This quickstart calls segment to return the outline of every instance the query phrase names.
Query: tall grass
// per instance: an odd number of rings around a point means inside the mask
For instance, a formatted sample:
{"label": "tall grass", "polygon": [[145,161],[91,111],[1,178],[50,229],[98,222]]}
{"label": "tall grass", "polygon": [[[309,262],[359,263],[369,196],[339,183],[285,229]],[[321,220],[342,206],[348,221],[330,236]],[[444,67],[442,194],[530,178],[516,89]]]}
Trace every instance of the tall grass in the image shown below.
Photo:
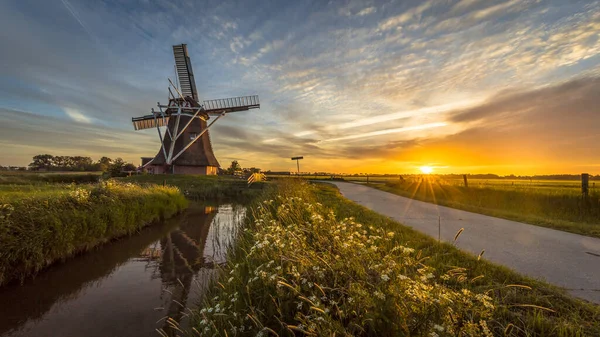
{"label": "tall grass", "polygon": [[583,198],[579,190],[575,188],[565,187],[532,186],[488,185],[464,187],[431,179],[407,180],[403,182],[389,182],[384,185],[371,185],[376,188],[407,197],[465,210],[529,223],[584,235],[600,237],[600,193],[594,190],[590,194],[588,198]]}
{"label": "tall grass", "polygon": [[311,186],[301,182],[278,182],[277,195],[270,196],[252,210],[252,218],[229,257],[229,262],[213,292],[196,312],[198,322],[194,334],[225,336],[307,335],[320,336],[348,335],[371,336],[527,336],[532,335],[557,336],[600,335],[600,311],[595,307],[570,298],[554,287],[531,280],[462,252],[449,244],[441,244],[391,220],[345,200],[332,188]]}
{"label": "tall grass", "polygon": [[180,211],[187,205],[187,201],[177,188],[157,186],[143,187],[132,184],[121,184],[110,180],[93,186],[87,186],[67,188],[63,185],[59,185],[54,192],[46,186],[42,194],[35,191],[16,193],[0,193],[0,285],[15,280],[23,280],[49,265],[118,237],[132,234],[151,222],[169,217]]}

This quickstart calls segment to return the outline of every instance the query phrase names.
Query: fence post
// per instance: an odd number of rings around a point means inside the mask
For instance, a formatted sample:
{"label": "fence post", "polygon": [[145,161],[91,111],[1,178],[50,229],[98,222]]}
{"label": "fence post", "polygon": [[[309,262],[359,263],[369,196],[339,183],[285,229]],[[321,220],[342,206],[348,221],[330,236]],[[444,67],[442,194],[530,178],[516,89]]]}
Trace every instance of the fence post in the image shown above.
{"label": "fence post", "polygon": [[465,174],[463,175],[464,183],[465,187],[468,188],[468,184],[467,175]]}
{"label": "fence post", "polygon": [[581,175],[582,189],[582,195],[585,197],[587,197],[589,192],[589,174],[585,173],[582,173]]}

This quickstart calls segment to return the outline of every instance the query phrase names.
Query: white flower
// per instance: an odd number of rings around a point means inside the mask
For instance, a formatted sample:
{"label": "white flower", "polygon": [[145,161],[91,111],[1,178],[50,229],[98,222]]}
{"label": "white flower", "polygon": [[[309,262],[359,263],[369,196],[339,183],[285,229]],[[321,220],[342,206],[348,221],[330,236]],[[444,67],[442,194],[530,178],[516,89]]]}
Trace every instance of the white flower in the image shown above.
{"label": "white flower", "polygon": [[386,282],[390,279],[388,275],[384,274],[382,276],[381,274],[381,279]]}
{"label": "white flower", "polygon": [[443,326],[436,324],[432,327],[436,330],[442,332],[445,330]]}
{"label": "white flower", "polygon": [[382,293],[378,291],[375,291],[374,294],[374,296],[382,300],[386,299],[385,298],[385,295]]}

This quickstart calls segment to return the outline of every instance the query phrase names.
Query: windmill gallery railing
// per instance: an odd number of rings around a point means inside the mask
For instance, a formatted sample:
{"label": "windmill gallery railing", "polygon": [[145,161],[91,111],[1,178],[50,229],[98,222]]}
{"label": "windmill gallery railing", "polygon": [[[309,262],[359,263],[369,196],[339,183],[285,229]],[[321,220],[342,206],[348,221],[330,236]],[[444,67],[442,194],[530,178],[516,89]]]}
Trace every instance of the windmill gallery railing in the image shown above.
{"label": "windmill gallery railing", "polygon": [[[198,115],[198,119],[205,114],[216,114],[229,113],[239,111],[244,111],[260,107],[259,97],[256,94],[251,96],[245,96],[222,99],[218,99],[203,101],[201,109],[204,114]],[[140,130],[158,127],[167,126],[170,118],[170,114],[164,114],[164,119],[159,110],[153,114],[134,118],[131,119],[135,130]],[[191,116],[199,109],[196,107],[182,107],[182,114]]]}

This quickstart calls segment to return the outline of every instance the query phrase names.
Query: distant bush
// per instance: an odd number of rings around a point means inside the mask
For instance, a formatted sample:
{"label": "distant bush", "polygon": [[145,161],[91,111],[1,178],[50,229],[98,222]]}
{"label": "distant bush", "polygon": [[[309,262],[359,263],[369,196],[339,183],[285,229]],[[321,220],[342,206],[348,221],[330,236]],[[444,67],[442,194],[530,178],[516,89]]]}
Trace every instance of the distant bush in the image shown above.
{"label": "distant bush", "polygon": [[171,216],[180,211],[187,205],[187,201],[177,188],[158,186],[143,187],[133,184],[125,184],[107,181],[94,186],[76,187],[69,190],[62,188],[53,193],[50,191],[0,195],[0,285],[15,280],[21,280],[36,273],[48,265],[89,249],[118,237],[132,234],[154,221]]}

